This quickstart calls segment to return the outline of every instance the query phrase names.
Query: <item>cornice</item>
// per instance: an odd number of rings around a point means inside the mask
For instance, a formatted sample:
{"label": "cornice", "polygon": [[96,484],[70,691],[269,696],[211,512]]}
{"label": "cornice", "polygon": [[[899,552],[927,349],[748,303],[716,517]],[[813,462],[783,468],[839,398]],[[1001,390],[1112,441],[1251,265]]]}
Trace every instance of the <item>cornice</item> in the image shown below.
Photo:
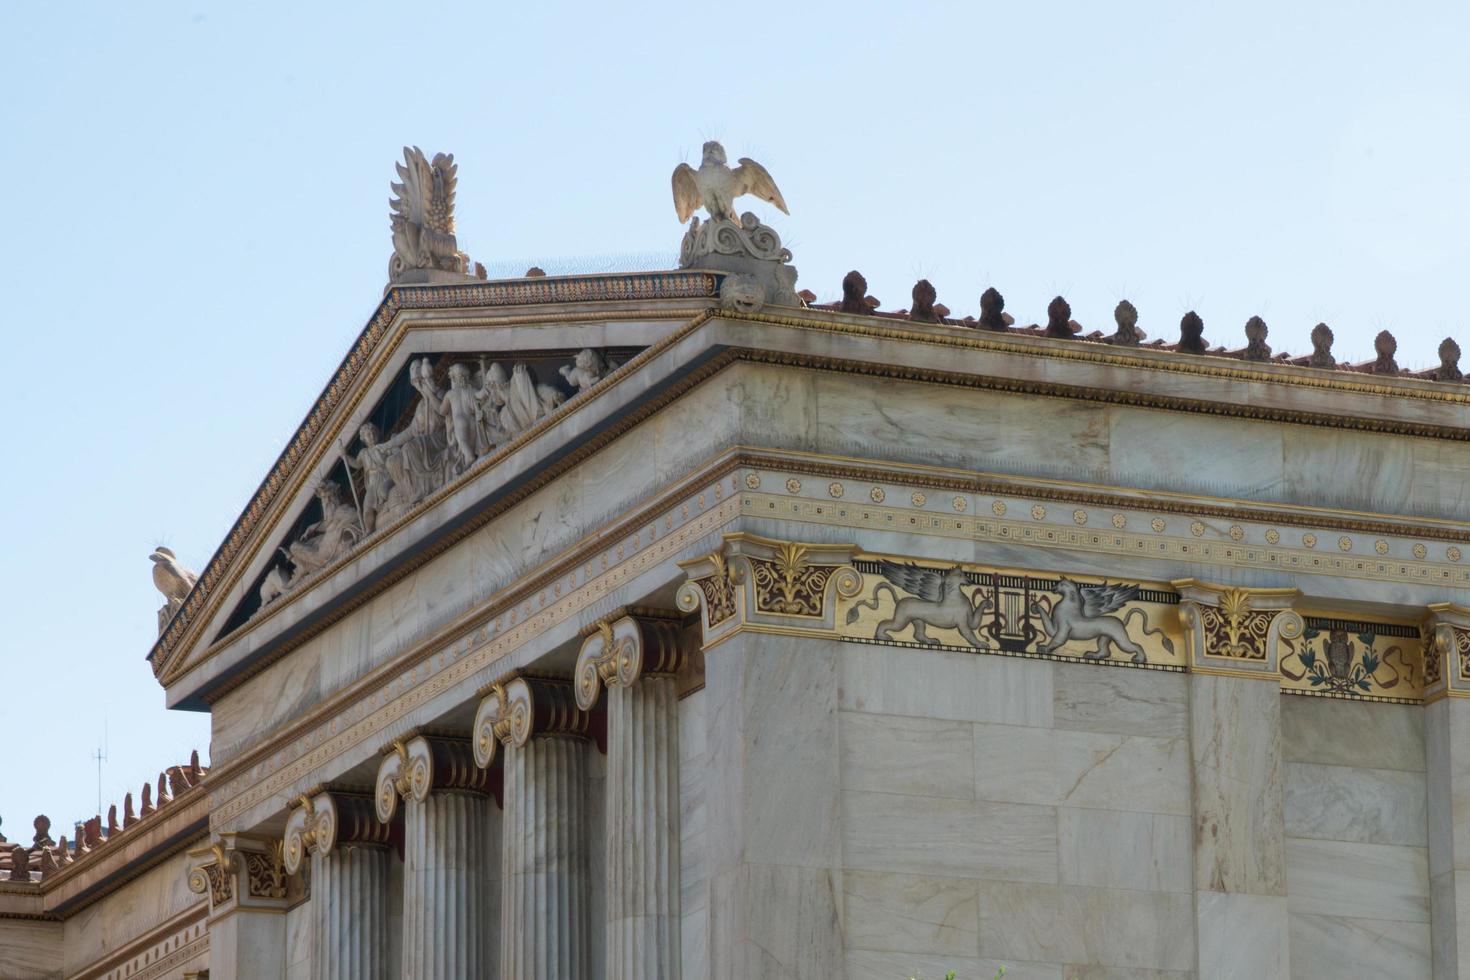
{"label": "cornice", "polygon": [[[512,502],[516,502],[677,396],[729,364],[742,360],[951,385],[1307,425],[1470,441],[1470,428],[1409,420],[1291,409],[1151,393],[1132,386],[1122,390],[985,374],[962,374],[741,346],[724,348],[703,364],[697,375],[686,376],[664,390],[658,401],[644,403],[601,434],[521,486]],[[720,313],[720,320],[771,324],[947,347],[974,348],[1027,356],[1090,362],[1276,385],[1298,385],[1364,395],[1407,397],[1462,404],[1470,402],[1470,395],[1439,384],[1411,379],[1376,379],[1370,383],[1298,366],[1269,364],[1248,368],[1216,358],[1024,336],[991,335],[959,328],[903,329],[823,311],[790,316]],[[447,497],[462,490],[466,482],[559,423],[565,416],[559,412],[422,504],[374,540],[379,543]],[[608,382],[620,382],[715,315],[708,310],[665,337],[618,371]],[[244,634],[239,629],[184,668],[165,667],[164,683],[173,686],[192,668]],[[310,589],[302,590],[241,629],[255,629]],[[331,578],[332,573],[361,554],[360,548],[316,576],[315,587]],[[168,646],[175,627],[188,618],[188,603],[155,650]],[[250,559],[235,563],[232,581],[216,594],[227,595]],[[469,533],[494,516],[488,510],[456,533]],[[253,548],[260,548],[279,514],[257,536]],[[212,621],[220,599],[197,622]],[[580,400],[563,411],[588,407],[594,399]],[[314,634],[330,622],[321,620],[309,627]],[[316,459],[330,448],[323,439]],[[435,543],[434,554],[453,542]],[[357,605],[355,601],[338,611],[343,615]]]}

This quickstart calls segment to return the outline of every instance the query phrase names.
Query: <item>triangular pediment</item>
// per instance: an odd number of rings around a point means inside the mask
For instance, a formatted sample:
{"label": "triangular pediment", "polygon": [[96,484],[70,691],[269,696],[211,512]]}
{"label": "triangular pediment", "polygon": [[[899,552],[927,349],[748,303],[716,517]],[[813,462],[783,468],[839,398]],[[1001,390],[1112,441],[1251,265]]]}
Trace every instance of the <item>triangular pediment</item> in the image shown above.
{"label": "triangular pediment", "polygon": [[[394,289],[389,292],[173,618],[148,656],[156,674],[177,705],[203,707],[195,687],[208,688],[244,663],[206,669],[215,654],[271,619],[300,620],[299,612],[280,614],[363,550],[379,550],[424,503],[467,483],[491,461],[514,452],[591,398],[600,384],[647,346],[708,306],[719,282],[709,273],[675,272],[583,277],[551,277],[467,285]],[[176,698],[174,687],[190,674],[185,695]]]}

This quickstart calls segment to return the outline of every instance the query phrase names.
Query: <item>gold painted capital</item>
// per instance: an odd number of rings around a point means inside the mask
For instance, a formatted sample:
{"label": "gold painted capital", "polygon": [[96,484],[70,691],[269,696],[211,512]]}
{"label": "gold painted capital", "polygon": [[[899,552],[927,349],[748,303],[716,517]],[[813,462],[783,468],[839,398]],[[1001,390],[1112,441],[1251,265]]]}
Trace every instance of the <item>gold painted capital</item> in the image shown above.
{"label": "gold painted capital", "polygon": [[431,792],[459,791],[487,795],[491,790],[489,774],[477,766],[469,739],[448,736],[421,734],[406,740],[396,740],[381,761],[375,784],[374,802],[377,819],[384,824],[392,821],[400,798],[407,802],[422,803]]}
{"label": "gold painted capital", "polygon": [[483,770],[493,765],[500,743],[522,747],[534,736],[557,736],[586,737],[590,731],[590,714],[578,707],[573,682],[558,678],[517,676],[505,682],[493,685],[478,707],[473,728],[474,762]]}
{"label": "gold painted capital", "polygon": [[1437,603],[1427,607],[1427,614],[1421,627],[1423,642],[1421,647],[1426,700],[1436,700],[1442,697],[1470,697],[1470,608],[1451,603]]}
{"label": "gold painted capital", "polygon": [[288,874],[294,874],[302,867],[307,854],[329,855],[338,845],[385,846],[389,843],[389,827],[377,819],[373,797],[364,793],[326,790],[311,796],[302,796],[288,817],[282,843],[283,864]]}
{"label": "gold painted capital", "polygon": [[720,548],[703,558],[680,562],[689,577],[677,594],[677,604],[683,612],[700,611],[706,648],[746,627],[835,635],[837,600],[856,596],[862,587],[862,577],[852,565],[857,546],[790,542],[737,532],[725,535]]}
{"label": "gold painted capital", "polygon": [[1300,599],[1300,590],[1293,588],[1247,588],[1210,584],[1189,577],[1172,582],[1180,595],[1179,615],[1185,632],[1190,670],[1201,673],[1216,673],[1281,681],[1282,641],[1296,640],[1306,628],[1302,616],[1291,607]]}
{"label": "gold painted capital", "polygon": [[235,909],[280,911],[284,909],[287,897],[287,878],[290,873],[285,866],[284,850],[280,841],[235,834],[224,834],[209,846],[188,852],[192,860],[187,882],[191,892],[208,895],[211,915],[218,916]]}
{"label": "gold painted capital", "polygon": [[631,687],[644,674],[674,674],[681,668],[685,659],[680,641],[681,619],[678,613],[648,610],[624,614],[600,620],[594,632],[584,641],[577,660],[574,676],[576,702],[581,711],[591,711],[598,701],[602,687]]}

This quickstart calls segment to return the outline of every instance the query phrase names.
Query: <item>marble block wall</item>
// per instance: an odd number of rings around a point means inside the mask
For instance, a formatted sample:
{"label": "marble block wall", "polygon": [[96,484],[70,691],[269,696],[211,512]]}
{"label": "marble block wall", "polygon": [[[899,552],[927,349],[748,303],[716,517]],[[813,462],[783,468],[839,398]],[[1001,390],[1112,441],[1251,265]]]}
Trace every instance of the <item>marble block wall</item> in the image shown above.
{"label": "marble block wall", "polygon": [[1431,976],[1430,896],[1426,804],[1426,768],[1424,709],[1415,705],[1366,704],[1305,697],[1281,698],[1285,780],[1285,845],[1291,976],[1303,980],[1336,980],[1345,976],[1427,978]]}
{"label": "marble block wall", "polygon": [[1181,674],[841,643],[839,714],[845,973],[851,978],[942,977],[947,970],[987,978],[1005,964],[1008,978],[1185,977],[1195,970],[1188,690]]}

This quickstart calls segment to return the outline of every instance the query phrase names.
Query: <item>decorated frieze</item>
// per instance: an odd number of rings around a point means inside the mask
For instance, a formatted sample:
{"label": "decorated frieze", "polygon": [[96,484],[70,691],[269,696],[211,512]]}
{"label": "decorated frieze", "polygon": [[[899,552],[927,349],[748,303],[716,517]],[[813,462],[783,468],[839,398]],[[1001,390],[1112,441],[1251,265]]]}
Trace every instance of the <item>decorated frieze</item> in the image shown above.
{"label": "decorated frieze", "polygon": [[1424,699],[1426,666],[1420,627],[1410,624],[1308,615],[1304,615],[1302,635],[1285,643],[1279,667],[1283,692],[1347,699],[1414,702]]}
{"label": "decorated frieze", "polygon": [[[1470,612],[1438,607],[1432,626],[1304,610],[1297,589],[1233,587],[1186,579],[1169,583],[1070,575],[860,553],[854,547],[797,544],[731,533],[717,552],[683,564],[690,576],[678,595],[682,609],[698,613],[706,649],[742,630],[819,635],[850,642],[1252,677],[1278,684],[1283,693],[1368,701],[1418,702],[1433,694],[1435,676],[1460,679],[1470,694]],[[1443,652],[1438,659],[1425,660],[1433,636]]]}

